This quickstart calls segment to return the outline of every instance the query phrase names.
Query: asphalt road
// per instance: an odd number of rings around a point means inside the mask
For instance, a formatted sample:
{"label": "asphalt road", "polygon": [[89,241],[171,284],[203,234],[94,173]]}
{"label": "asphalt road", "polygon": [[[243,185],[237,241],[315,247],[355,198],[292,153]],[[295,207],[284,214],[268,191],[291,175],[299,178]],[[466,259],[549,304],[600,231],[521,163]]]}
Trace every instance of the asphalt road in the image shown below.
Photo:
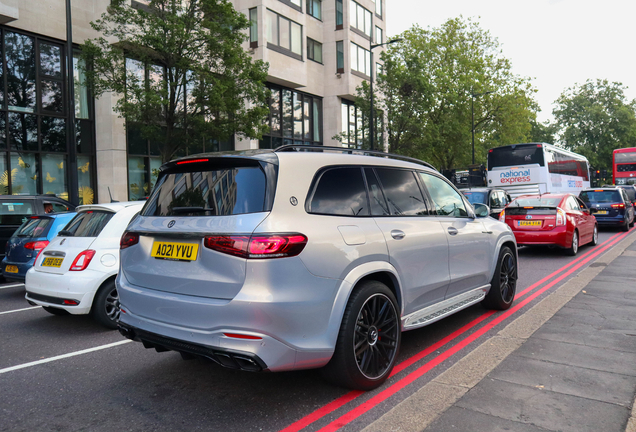
{"label": "asphalt road", "polygon": [[449,367],[556,288],[590,264],[624,234],[617,231],[600,231],[598,247],[583,246],[576,257],[567,257],[559,249],[523,248],[519,251],[519,278],[515,303],[523,306],[504,320],[496,320],[501,313],[492,313],[477,305],[427,327],[404,333],[397,369],[384,386],[369,393],[353,392],[325,383],[318,370],[271,374],[257,374],[228,370],[203,360],[185,361],[175,352],[159,353],[124,339],[118,332],[105,330],[86,316],[53,316],[38,307],[31,307],[24,299],[24,286],[17,284],[0,284],[0,431],[114,431],[196,431],[359,431]]}

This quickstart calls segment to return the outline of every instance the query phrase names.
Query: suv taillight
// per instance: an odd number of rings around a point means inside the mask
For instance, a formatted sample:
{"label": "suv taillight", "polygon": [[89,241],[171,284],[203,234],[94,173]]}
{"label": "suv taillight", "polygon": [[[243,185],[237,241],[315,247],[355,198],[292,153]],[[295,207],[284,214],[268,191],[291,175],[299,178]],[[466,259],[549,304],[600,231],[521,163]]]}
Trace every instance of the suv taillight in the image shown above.
{"label": "suv taillight", "polygon": [[85,250],[78,255],[73,262],[69,270],[70,271],[81,271],[85,270],[91,261],[94,256],[96,252],[95,250]]}
{"label": "suv taillight", "polygon": [[138,243],[139,241],[139,235],[138,233],[130,232],[125,232],[122,236],[120,242],[120,250],[122,250],[134,245]]}
{"label": "suv taillight", "polygon": [[612,203],[611,208],[619,209],[623,209],[625,208],[625,204],[621,203],[619,204],[613,204]]}
{"label": "suv taillight", "polygon": [[565,226],[566,224],[566,212],[562,209],[558,207],[557,206],[556,226]]}
{"label": "suv taillight", "polygon": [[499,221],[504,222],[505,222],[505,209],[501,211],[499,215]]}
{"label": "suv taillight", "polygon": [[272,258],[292,257],[301,253],[307,242],[307,237],[302,234],[262,234],[249,236],[241,235],[217,236],[206,236],[204,239],[204,246],[209,249],[243,258],[253,259]]}

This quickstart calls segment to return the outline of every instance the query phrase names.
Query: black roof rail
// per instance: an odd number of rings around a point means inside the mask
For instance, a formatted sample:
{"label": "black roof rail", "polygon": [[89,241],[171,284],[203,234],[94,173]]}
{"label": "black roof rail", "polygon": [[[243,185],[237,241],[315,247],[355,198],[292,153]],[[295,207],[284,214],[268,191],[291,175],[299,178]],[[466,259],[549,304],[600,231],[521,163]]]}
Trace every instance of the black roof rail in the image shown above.
{"label": "black roof rail", "polygon": [[438,171],[433,165],[415,158],[378,151],[351,148],[316,145],[303,145],[293,144],[291,145],[285,145],[278,147],[273,151],[277,152],[321,150],[334,151],[339,151],[343,153],[364,155],[382,157],[406,161],[418,164],[423,165],[436,171]]}

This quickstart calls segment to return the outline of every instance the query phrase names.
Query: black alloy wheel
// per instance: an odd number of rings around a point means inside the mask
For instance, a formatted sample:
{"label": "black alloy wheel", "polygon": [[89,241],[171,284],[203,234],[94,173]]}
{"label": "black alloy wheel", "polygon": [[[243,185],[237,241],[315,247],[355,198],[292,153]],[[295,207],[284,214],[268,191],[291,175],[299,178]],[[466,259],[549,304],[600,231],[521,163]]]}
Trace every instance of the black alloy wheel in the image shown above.
{"label": "black alloy wheel", "polygon": [[499,254],[497,266],[491,282],[491,287],[488,293],[482,302],[484,306],[490,309],[504,310],[508,309],[512,305],[516,293],[517,271],[517,262],[516,257],[512,250],[505,245],[501,250]]}
{"label": "black alloy wheel", "polygon": [[110,280],[102,285],[96,293],[91,310],[91,313],[95,320],[104,326],[110,329],[117,329],[117,323],[119,319],[120,311],[119,297],[114,280]]}

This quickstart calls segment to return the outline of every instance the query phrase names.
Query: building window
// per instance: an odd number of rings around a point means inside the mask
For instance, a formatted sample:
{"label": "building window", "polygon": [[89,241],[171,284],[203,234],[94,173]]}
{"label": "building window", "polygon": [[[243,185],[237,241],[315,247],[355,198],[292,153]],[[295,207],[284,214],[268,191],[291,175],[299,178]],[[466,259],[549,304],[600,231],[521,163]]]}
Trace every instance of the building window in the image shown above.
{"label": "building window", "polygon": [[361,110],[355,106],[354,102],[342,99],[341,105],[342,125],[342,142],[345,147],[354,148],[361,148],[366,137],[365,131],[363,126],[364,122],[363,116]]}
{"label": "building window", "polygon": [[322,64],[322,44],[307,37],[307,58]]}
{"label": "building window", "polygon": [[375,35],[375,43],[378,44],[382,44],[383,42],[383,32],[381,28],[376,26],[375,29],[376,30]]}
{"label": "building window", "polygon": [[322,145],[322,99],[315,96],[299,92],[286,88],[273,85],[268,85],[271,92],[269,103],[270,110],[269,121],[270,130],[260,142],[259,148],[274,148],[288,144],[311,145]]}
{"label": "building window", "polygon": [[382,18],[382,0],[374,0],[375,4],[375,13],[378,17]]}
{"label": "building window", "polygon": [[350,47],[351,51],[351,70],[359,72],[369,77],[371,73],[371,68],[370,51],[352,42]]}
{"label": "building window", "polygon": [[343,41],[338,41],[336,42],[337,62],[337,73],[344,73],[344,52]]}
{"label": "building window", "polygon": [[307,13],[316,18],[320,20],[322,19],[321,8],[321,6],[322,0],[307,0],[307,7],[306,9]]}
{"label": "building window", "polygon": [[[95,175],[93,163],[95,153],[93,111],[92,100],[84,83],[83,73],[79,69],[79,55],[73,52],[75,87],[75,138],[68,135],[68,93],[64,43],[37,36],[25,35],[0,26],[0,45],[3,49],[0,60],[0,194],[53,194],[64,199],[69,199],[69,185],[72,180],[78,182],[80,204],[91,204],[95,198],[93,191]],[[78,171],[76,176],[68,170],[70,142],[75,140]]]}
{"label": "building window", "polygon": [[339,30],[343,29],[343,0],[336,0],[336,30]]}
{"label": "building window", "polygon": [[351,0],[350,5],[350,26],[355,29],[361,32],[370,38],[372,37],[372,19],[371,12],[366,9],[357,3],[355,1]]}
{"label": "building window", "polygon": [[257,12],[257,8],[249,9],[249,13],[250,27],[249,31],[250,43],[250,48],[254,48],[258,47],[258,25]]}
{"label": "building window", "polygon": [[278,0],[288,5],[297,10],[302,12],[301,1],[303,0]]}
{"label": "building window", "polygon": [[302,61],[302,26],[297,23],[286,18],[268,9],[266,12],[267,20],[267,36],[268,48],[270,48],[298,59]]}

